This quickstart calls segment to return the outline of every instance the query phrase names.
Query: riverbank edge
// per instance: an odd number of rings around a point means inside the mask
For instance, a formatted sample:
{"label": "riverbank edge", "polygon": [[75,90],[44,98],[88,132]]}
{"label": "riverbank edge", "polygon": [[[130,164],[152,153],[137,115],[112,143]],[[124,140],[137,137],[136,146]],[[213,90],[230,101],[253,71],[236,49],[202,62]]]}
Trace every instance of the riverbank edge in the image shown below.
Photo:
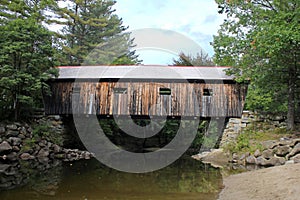
{"label": "riverbank edge", "polygon": [[289,164],[280,166],[276,166],[253,171],[246,172],[238,174],[228,176],[223,179],[224,188],[219,195],[218,200],[230,200],[234,199],[245,200],[254,200],[258,199],[265,200],[277,199],[281,200],[286,199],[294,200],[299,199],[300,193],[299,187],[300,181],[300,163],[295,164]]}

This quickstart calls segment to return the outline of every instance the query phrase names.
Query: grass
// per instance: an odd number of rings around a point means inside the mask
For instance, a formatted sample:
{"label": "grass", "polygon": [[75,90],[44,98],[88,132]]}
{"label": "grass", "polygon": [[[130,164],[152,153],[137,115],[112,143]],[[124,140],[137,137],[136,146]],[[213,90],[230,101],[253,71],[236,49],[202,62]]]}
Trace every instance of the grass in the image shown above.
{"label": "grass", "polygon": [[224,150],[231,153],[235,153],[242,154],[247,152],[252,153],[254,153],[258,148],[260,151],[264,150],[262,145],[261,142],[269,140],[278,140],[283,137],[290,137],[292,136],[291,132],[288,131],[284,128],[273,127],[268,124],[264,123],[255,123],[244,129],[240,135],[237,138],[236,142],[229,143],[228,145],[224,147]]}

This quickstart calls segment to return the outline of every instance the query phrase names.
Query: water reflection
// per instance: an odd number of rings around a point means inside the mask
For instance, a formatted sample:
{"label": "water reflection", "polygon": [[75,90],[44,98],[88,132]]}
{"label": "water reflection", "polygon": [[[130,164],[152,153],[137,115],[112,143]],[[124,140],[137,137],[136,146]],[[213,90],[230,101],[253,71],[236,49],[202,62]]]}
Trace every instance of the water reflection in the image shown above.
{"label": "water reflection", "polygon": [[[72,200],[77,199],[95,200],[102,199],[120,199],[124,200],[141,199],[170,199],[174,200],[178,199],[216,199],[222,183],[221,175],[219,170],[203,165],[189,157],[185,157],[180,159],[168,167],[158,171],[144,174],[135,174],[120,172],[106,167],[100,164],[97,160],[79,161],[72,163],[54,163],[46,165],[38,164],[44,167],[33,167],[33,163],[19,164],[16,165],[18,169],[10,185],[3,191],[4,185],[0,194],[2,200],[29,199],[43,200],[52,199]],[[4,183],[2,178],[9,175],[1,173],[1,184]],[[12,183],[20,183],[18,187]]]}

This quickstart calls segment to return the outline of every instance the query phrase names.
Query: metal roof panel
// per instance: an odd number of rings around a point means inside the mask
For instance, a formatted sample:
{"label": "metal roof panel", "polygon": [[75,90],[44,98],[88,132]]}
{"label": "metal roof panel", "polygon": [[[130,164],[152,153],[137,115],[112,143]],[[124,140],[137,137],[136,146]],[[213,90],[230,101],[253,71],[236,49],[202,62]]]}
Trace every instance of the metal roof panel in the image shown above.
{"label": "metal roof panel", "polygon": [[109,79],[159,79],[168,79],[187,80],[191,79],[202,80],[233,80],[235,76],[228,76],[225,71],[229,67],[208,67],[204,66],[199,67],[191,66],[172,66],[150,65],[149,66],[143,65],[135,65],[129,66],[121,65],[119,66],[72,66],[58,67],[59,71],[59,75],[57,79],[98,79],[102,78]]}

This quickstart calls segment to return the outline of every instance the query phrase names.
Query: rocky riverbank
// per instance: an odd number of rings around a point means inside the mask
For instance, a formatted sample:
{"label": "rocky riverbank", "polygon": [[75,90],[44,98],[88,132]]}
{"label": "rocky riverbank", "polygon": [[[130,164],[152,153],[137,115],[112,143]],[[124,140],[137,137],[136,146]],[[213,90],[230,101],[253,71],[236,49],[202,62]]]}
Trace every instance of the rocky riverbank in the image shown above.
{"label": "rocky riverbank", "polygon": [[241,165],[253,165],[264,166],[268,167],[271,166],[275,166],[294,163],[300,163],[300,138],[282,138],[279,140],[269,140],[260,142],[261,150],[257,148],[254,153],[247,152],[240,155],[237,153],[232,153],[232,155],[228,152],[226,152],[222,149],[215,149],[208,152],[203,152],[199,154],[192,157],[203,162],[212,164],[214,166],[221,167],[226,165],[229,163],[235,163]]}
{"label": "rocky riverbank", "polygon": [[62,146],[62,142],[57,138],[62,136],[64,129],[61,121],[59,116],[49,116],[34,120],[35,128],[26,123],[22,123],[16,122],[12,123],[8,122],[4,122],[0,123],[0,161],[31,160],[41,160],[45,161],[53,159],[59,159],[65,161],[71,161],[83,159],[89,159],[95,156],[91,152],[74,149],[67,149]]}

